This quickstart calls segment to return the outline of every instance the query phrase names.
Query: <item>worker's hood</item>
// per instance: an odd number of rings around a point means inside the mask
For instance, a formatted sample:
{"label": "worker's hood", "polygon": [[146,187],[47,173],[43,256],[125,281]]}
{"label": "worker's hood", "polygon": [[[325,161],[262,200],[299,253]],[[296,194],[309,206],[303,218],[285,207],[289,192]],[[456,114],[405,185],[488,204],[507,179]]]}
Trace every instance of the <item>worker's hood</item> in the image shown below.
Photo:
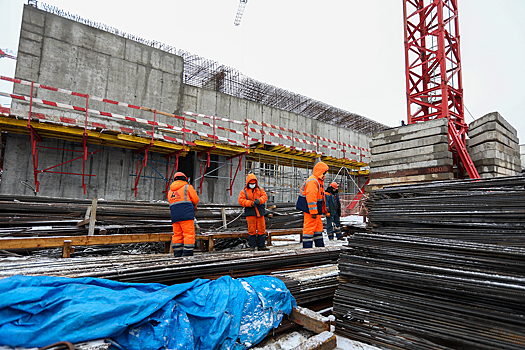
{"label": "worker's hood", "polygon": [[255,180],[256,184],[257,185],[258,185],[258,181],[256,175],[255,175],[251,173],[249,174],[248,175],[246,181],[246,186],[251,182]]}
{"label": "worker's hood", "polygon": [[316,164],[313,169],[313,175],[317,177],[318,178],[320,178],[329,168],[324,162],[320,162]]}
{"label": "worker's hood", "polygon": [[175,191],[188,184],[188,182],[180,180],[176,180],[170,185],[170,189],[171,191]]}

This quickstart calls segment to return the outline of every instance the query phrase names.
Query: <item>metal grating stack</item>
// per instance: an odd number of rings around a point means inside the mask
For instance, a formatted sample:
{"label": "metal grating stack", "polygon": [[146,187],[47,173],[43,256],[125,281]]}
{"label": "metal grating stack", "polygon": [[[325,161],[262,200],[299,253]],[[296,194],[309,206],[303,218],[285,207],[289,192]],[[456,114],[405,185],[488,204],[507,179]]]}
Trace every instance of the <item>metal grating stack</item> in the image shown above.
{"label": "metal grating stack", "polygon": [[420,185],[390,187],[373,192],[368,203],[372,232],[354,234],[349,240],[349,246],[341,255],[339,262],[340,284],[334,299],[334,313],[336,317],[336,333],[388,349],[524,349],[525,343],[525,176],[484,180],[452,181]]}

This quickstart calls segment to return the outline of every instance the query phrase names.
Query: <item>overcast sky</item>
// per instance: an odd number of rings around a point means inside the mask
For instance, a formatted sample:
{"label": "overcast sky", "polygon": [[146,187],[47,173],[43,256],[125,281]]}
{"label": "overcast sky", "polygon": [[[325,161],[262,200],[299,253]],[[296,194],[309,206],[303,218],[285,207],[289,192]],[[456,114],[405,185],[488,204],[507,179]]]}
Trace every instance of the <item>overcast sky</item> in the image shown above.
{"label": "overcast sky", "polygon": [[[47,3],[87,19],[105,24],[146,39],[159,41],[232,67],[249,77],[318,100],[391,126],[400,125],[401,120],[406,120],[406,95],[404,53],[403,0],[248,0],[240,27],[233,24],[240,0],[151,0],[147,1],[121,0],[92,0],[88,1],[48,0]],[[525,141],[525,0],[459,0],[459,16],[465,105],[475,119],[496,110],[517,129],[521,144]],[[0,0],[0,48],[17,51],[23,3],[27,0]],[[14,61],[4,58],[0,62],[0,75],[14,76]],[[10,86],[0,82],[0,91],[11,92]],[[467,124],[474,119],[465,111]]]}

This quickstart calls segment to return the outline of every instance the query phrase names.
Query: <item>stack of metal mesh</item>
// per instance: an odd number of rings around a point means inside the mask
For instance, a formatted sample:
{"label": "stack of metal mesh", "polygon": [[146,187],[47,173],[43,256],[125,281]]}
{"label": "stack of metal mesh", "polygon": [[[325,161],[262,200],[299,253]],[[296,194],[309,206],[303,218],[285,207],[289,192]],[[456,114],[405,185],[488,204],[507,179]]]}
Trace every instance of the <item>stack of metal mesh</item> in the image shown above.
{"label": "stack of metal mesh", "polygon": [[368,204],[371,232],[356,234],[349,238],[349,246],[341,255],[339,262],[340,284],[334,299],[334,313],[336,317],[336,333],[373,344],[382,348],[405,349],[524,349],[525,343],[525,176],[484,180],[454,181],[420,185],[390,187],[372,192]]}

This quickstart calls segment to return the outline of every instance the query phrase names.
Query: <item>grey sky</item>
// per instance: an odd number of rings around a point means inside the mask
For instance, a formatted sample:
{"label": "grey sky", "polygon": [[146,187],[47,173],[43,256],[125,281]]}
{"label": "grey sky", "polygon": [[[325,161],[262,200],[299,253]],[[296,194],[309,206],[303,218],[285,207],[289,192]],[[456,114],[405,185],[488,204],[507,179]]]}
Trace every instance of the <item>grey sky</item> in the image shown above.
{"label": "grey sky", "polygon": [[[391,126],[400,125],[401,120],[406,120],[406,95],[404,57],[402,0],[334,0],[330,1],[310,0],[249,0],[240,26],[236,28],[233,24],[239,0],[151,0],[147,1],[95,0],[88,1],[48,0],[47,3],[83,17],[147,39],[159,41],[235,68],[247,76],[321,101]],[[525,143],[525,118],[522,107],[525,94],[525,0],[459,0],[459,16],[465,105],[475,118],[496,110],[517,129],[520,143]],[[0,18],[2,25],[0,48],[17,49],[22,9],[25,0],[0,0]],[[3,58],[0,62],[0,75],[14,76],[14,61]],[[0,82],[0,91],[11,92],[10,86]],[[466,110],[466,120],[469,124],[473,119]]]}

